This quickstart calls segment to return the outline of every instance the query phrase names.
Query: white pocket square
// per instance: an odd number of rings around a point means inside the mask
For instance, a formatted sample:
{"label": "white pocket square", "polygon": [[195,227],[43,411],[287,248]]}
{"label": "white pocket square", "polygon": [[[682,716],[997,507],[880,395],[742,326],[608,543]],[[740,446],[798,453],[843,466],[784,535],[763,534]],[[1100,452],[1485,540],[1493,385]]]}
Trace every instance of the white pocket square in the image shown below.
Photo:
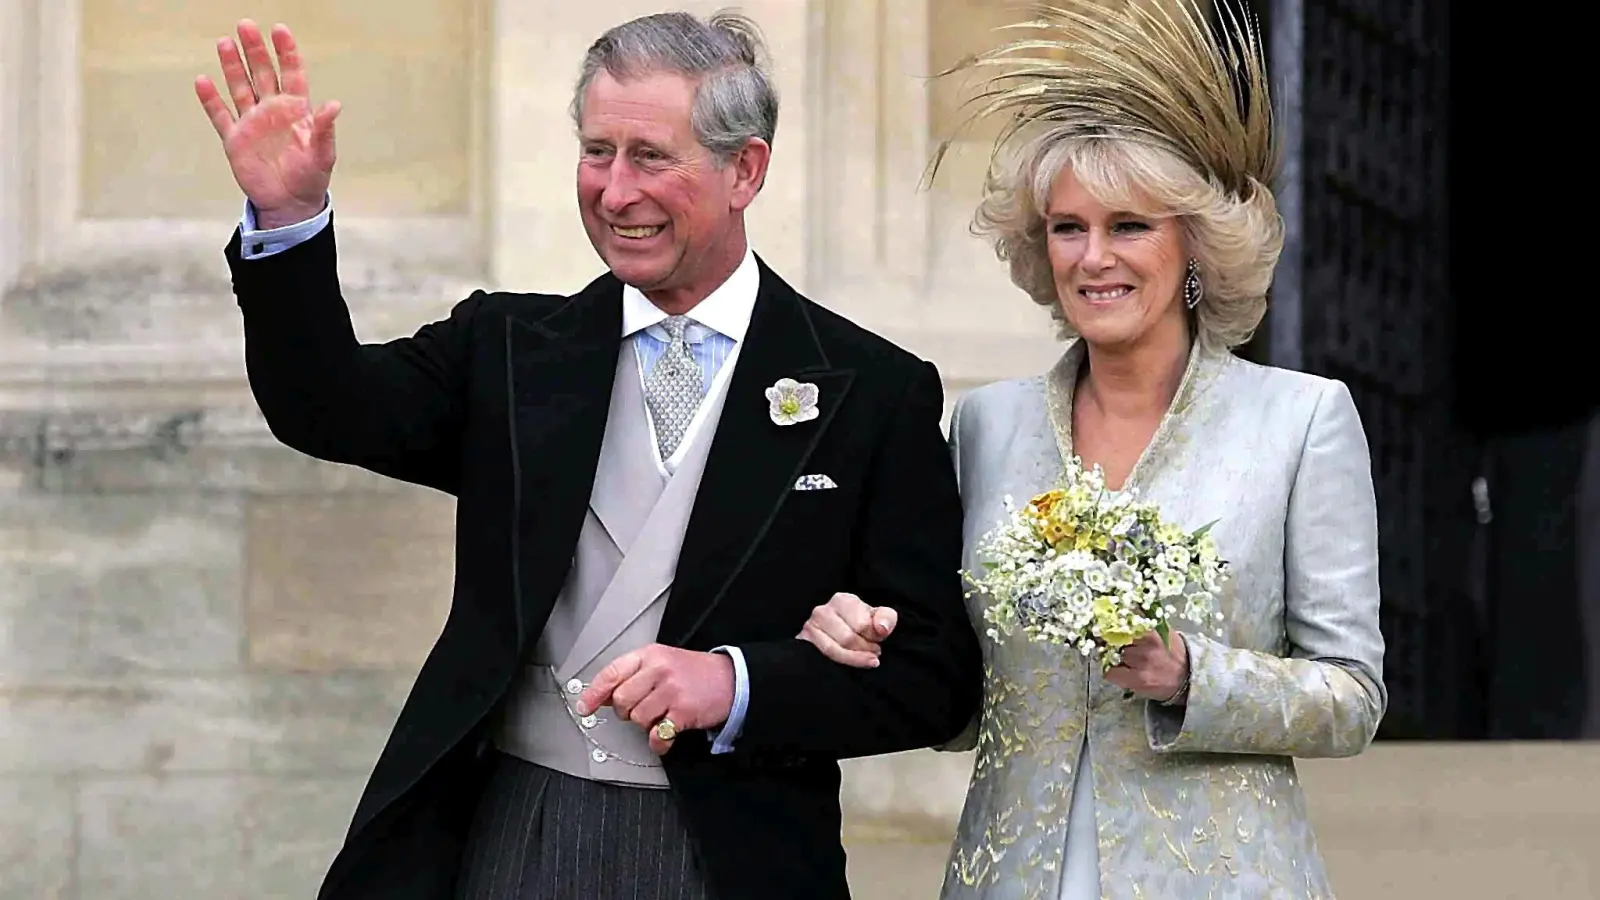
{"label": "white pocket square", "polygon": [[826,474],[811,474],[801,476],[795,484],[793,489],[797,491],[807,491],[833,489],[838,485]]}

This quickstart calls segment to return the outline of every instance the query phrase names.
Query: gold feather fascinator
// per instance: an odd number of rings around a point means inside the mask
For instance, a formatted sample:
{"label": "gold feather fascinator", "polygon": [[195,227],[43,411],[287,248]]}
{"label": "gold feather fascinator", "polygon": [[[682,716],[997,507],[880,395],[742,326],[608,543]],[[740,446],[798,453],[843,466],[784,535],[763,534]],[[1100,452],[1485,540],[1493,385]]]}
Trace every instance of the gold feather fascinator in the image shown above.
{"label": "gold feather fascinator", "polygon": [[1028,20],[1000,28],[1022,34],[996,48],[968,57],[936,77],[965,73],[987,76],[978,92],[961,106],[965,113],[954,134],[940,141],[928,170],[929,181],[958,135],[979,121],[1000,114],[1008,115],[993,146],[996,157],[1018,133],[1045,127],[1069,137],[1108,137],[1147,143],[1175,154],[1239,199],[1252,197],[1256,184],[1270,185],[1278,159],[1258,21],[1233,0],[1058,0],[1050,4],[1027,4]]}

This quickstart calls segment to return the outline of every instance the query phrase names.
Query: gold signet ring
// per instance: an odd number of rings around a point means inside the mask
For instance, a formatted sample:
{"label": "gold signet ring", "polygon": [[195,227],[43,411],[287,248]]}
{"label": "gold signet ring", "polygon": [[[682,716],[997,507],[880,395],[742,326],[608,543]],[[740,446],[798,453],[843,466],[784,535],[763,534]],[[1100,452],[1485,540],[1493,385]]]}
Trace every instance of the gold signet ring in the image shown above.
{"label": "gold signet ring", "polygon": [[663,718],[654,728],[655,734],[658,739],[664,742],[670,742],[674,740],[677,735],[677,727],[669,718]]}

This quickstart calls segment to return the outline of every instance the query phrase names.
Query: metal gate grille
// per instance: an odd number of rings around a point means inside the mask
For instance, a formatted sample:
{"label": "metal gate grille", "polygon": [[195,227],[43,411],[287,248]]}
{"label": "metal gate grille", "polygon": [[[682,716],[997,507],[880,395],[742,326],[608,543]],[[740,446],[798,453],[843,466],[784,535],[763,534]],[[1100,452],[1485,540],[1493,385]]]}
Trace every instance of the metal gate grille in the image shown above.
{"label": "metal gate grille", "polygon": [[1443,736],[1457,716],[1447,684],[1432,684],[1460,667],[1447,657],[1458,642],[1439,639],[1440,623],[1466,611],[1453,607],[1462,597],[1473,456],[1451,421],[1452,308],[1448,297],[1445,0],[1303,0],[1301,191],[1301,368],[1346,381],[1355,397],[1371,446],[1379,515],[1387,682],[1392,699],[1385,734]]}

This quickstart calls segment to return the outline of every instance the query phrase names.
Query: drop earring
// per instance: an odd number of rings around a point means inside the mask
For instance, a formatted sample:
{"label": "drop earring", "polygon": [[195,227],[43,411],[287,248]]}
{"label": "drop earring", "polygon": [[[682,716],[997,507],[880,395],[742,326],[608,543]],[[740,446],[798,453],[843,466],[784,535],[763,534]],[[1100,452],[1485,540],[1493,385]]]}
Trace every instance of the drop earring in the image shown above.
{"label": "drop earring", "polygon": [[1191,310],[1195,309],[1204,297],[1204,289],[1199,275],[1198,262],[1192,257],[1188,262],[1186,275],[1183,288],[1184,300],[1186,307]]}

